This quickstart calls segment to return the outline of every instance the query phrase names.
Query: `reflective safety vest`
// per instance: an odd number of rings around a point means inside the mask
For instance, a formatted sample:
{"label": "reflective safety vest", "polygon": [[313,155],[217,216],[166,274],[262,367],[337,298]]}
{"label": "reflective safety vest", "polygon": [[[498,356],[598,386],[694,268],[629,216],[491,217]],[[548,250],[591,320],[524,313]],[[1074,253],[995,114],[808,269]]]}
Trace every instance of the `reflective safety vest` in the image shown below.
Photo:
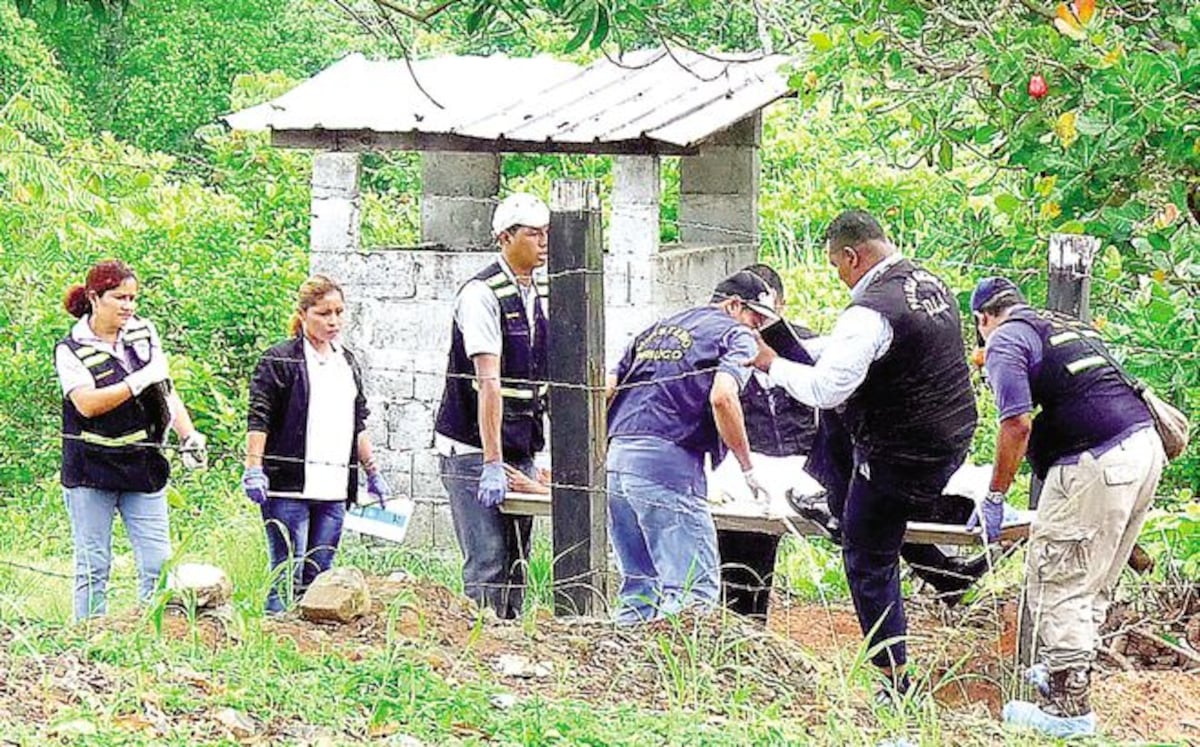
{"label": "reflective safety vest", "polygon": [[[541,304],[548,295],[548,287],[543,279],[535,283],[539,301],[535,304],[534,325],[531,329],[520,289],[496,260],[473,278],[485,283],[499,302],[502,336],[502,350],[500,358],[500,391],[503,402],[502,431],[501,435],[503,455],[506,460],[520,460],[530,457],[544,447],[544,416],[548,400],[547,367],[548,323]],[[455,320],[452,325],[451,344],[448,358],[446,383],[436,420],[436,432],[463,443],[482,448],[478,419],[478,384],[472,359],[466,354],[462,331]]]}
{"label": "reflective safety vest", "polygon": [[[170,419],[167,397],[171,386],[164,382],[147,388],[138,397],[129,399],[106,413],[89,418],[82,415],[67,395],[63,401],[62,454],[61,484],[66,488],[83,487],[130,492],[156,492],[164,487],[169,476],[169,465],[160,448],[165,438]],[[122,382],[128,373],[124,364],[108,352],[86,345],[70,337],[60,342],[88,368],[97,389]],[[135,371],[149,364],[150,328],[135,317],[127,326],[123,340],[134,351]]]}
{"label": "reflective safety vest", "polygon": [[1105,350],[1100,334],[1090,326],[1065,314],[1019,307],[1012,311],[1003,323],[1024,323],[1033,328],[1042,340],[1043,355],[1040,367],[1032,373],[1030,386],[1033,403],[1042,409],[1034,418],[1027,453],[1030,464],[1038,476],[1044,478],[1050,466],[1062,459],[1104,444],[1140,422],[1150,423],[1151,416],[1144,402],[1099,350]]}

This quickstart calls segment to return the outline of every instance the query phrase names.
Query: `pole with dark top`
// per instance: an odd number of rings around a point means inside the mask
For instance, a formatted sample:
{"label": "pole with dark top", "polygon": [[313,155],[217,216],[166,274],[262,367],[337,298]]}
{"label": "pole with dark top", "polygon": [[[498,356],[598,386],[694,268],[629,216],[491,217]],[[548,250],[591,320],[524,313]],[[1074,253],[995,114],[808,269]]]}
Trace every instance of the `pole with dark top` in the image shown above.
{"label": "pole with dark top", "polygon": [[[1047,308],[1073,316],[1085,322],[1091,322],[1090,305],[1091,273],[1094,259],[1100,247],[1099,239],[1091,236],[1072,234],[1052,234],[1049,241]],[[1035,622],[1031,618],[1027,604],[1026,592],[1023,587],[1020,608],[1020,619],[1018,625],[1018,656],[1023,667],[1033,664],[1035,636]],[[1043,482],[1034,474],[1030,480],[1029,507],[1032,511],[1038,507]]]}
{"label": "pole with dark top", "polygon": [[556,616],[587,615],[604,609],[607,556],[606,498],[605,493],[606,407],[605,403],[603,257],[599,192],[597,182],[589,180],[557,180],[552,186],[549,248],[550,298],[548,379],[568,385],[550,387],[552,486],[553,591]]}

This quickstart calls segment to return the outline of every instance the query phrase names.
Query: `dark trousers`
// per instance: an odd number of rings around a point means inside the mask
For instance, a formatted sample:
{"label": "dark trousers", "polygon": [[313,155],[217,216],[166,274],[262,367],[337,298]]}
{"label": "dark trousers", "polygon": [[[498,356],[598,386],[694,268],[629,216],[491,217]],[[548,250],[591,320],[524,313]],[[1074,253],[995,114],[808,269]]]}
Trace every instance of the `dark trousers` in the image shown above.
{"label": "dark trousers", "polygon": [[762,622],[766,621],[778,545],[781,538],[760,533],[729,530],[719,530],[717,534],[718,546],[721,563],[721,593],[724,604],[730,610]]}
{"label": "dark trousers", "polygon": [[899,560],[903,556],[921,577],[926,578],[938,588],[951,583],[961,586],[967,582],[938,572],[948,568],[947,557],[935,546],[904,544],[903,539],[909,521],[928,515],[949,479],[965,459],[965,452],[949,457],[943,462],[918,469],[902,467],[867,458],[856,450],[854,457],[854,469],[845,498],[842,517],[843,557],[852,598],[862,631],[870,636],[870,648],[883,645],[871,658],[878,667],[901,666],[906,663],[905,637],[907,632],[899,574]]}
{"label": "dark trousers", "polygon": [[[464,593],[481,605],[490,606],[502,620],[520,617],[523,605],[533,517],[520,517],[503,514],[498,507],[484,507],[477,500],[478,483],[482,472],[483,456],[479,453],[440,457],[442,481],[448,493],[456,537],[464,558],[463,573]],[[532,477],[535,473],[532,460],[508,463]]]}
{"label": "dark trousers", "polygon": [[[828,507],[832,515],[844,522],[844,509],[854,467],[854,455],[850,436],[843,426],[837,413],[830,411],[821,411],[813,448],[806,462],[805,470],[825,488]],[[964,579],[960,573],[951,569],[946,555],[935,546],[904,543],[899,553],[918,576],[940,592],[961,591],[971,584],[971,579]],[[962,524],[966,522],[975,505],[968,499],[940,495],[942,489],[965,456],[957,456],[957,462],[937,487],[937,495],[908,506],[908,521],[931,521]],[[934,468],[930,477],[935,484],[940,480],[940,468]]]}
{"label": "dark trousers", "polygon": [[281,612],[294,600],[300,597],[318,574],[331,568],[340,539],[345,512],[345,503],[341,501],[322,501],[271,497],[261,507],[261,514],[266,526],[267,547],[273,579],[266,605],[267,612]]}

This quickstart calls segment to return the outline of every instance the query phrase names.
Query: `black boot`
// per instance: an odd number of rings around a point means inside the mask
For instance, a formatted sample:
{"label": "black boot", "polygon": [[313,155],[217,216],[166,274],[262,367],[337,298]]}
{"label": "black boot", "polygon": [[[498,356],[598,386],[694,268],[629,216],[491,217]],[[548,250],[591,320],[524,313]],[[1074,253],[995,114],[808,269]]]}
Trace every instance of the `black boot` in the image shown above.
{"label": "black boot", "polygon": [[949,607],[953,607],[960,603],[965,593],[988,569],[990,565],[989,553],[985,552],[974,558],[966,559],[959,557],[949,557],[946,561],[946,580],[934,587],[938,590],[938,598]]}
{"label": "black boot", "polygon": [[838,545],[842,543],[840,523],[839,519],[832,514],[827,503],[824,492],[814,496],[798,495],[790,489],[785,492],[786,499],[793,510],[802,517],[818,525],[826,534],[831,541]]}
{"label": "black boot", "polygon": [[1089,670],[1085,668],[1078,668],[1050,672],[1049,694],[1043,710],[1052,715],[1069,718],[1083,716],[1091,713],[1089,694],[1090,690],[1090,677]]}

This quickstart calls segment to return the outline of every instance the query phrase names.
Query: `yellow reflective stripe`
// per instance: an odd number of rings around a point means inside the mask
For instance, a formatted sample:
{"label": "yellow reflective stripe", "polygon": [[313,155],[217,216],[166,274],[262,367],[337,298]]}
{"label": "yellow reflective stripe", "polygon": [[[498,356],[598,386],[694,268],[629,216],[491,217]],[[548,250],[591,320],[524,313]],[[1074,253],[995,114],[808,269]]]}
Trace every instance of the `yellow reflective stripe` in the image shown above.
{"label": "yellow reflective stripe", "polygon": [[145,339],[150,339],[151,335],[148,329],[143,330],[145,331],[140,331],[125,335],[123,338],[123,342],[133,342]]}
{"label": "yellow reflective stripe", "polygon": [[493,290],[496,298],[501,299],[516,295],[519,292],[515,285],[510,284],[505,287],[495,288]]}
{"label": "yellow reflective stripe", "polygon": [[1048,342],[1052,346],[1057,346],[1066,342],[1079,339],[1080,335],[1074,331],[1066,331],[1049,336]]}
{"label": "yellow reflective stripe", "polygon": [[83,364],[88,368],[92,368],[97,366],[109,359],[111,356],[108,354],[103,352],[99,352],[86,358],[82,359]]}
{"label": "yellow reflective stripe", "polygon": [[485,279],[484,280],[485,284],[493,288],[499,287],[509,282],[507,275],[502,272]]}
{"label": "yellow reflective stripe", "polygon": [[118,447],[132,444],[149,439],[147,431],[143,429],[120,437],[107,437],[99,434],[83,431],[80,435],[81,440],[85,442],[103,446]]}
{"label": "yellow reflective stripe", "polygon": [[1097,355],[1093,355],[1072,362],[1066,365],[1067,371],[1072,374],[1076,374],[1082,371],[1102,365],[1106,365],[1107,361],[1103,356]]}
{"label": "yellow reflective stripe", "polygon": [[[501,386],[500,391],[502,397],[507,397],[511,399],[532,400],[534,395],[530,390]],[[477,380],[472,380],[472,388],[479,392],[479,384]]]}
{"label": "yellow reflective stripe", "polygon": [[89,346],[81,346],[75,350],[75,354],[81,359],[85,358],[98,351],[96,348]]}

